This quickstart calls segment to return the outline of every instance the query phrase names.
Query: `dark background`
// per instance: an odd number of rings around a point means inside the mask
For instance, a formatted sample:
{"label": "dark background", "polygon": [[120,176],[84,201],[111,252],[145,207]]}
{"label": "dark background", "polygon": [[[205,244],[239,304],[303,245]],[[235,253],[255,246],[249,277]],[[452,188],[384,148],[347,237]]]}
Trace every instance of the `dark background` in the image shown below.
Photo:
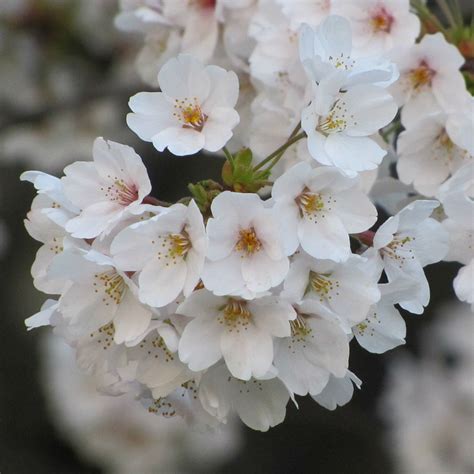
{"label": "dark background", "polygon": [[[2,164],[0,159],[0,217],[5,220],[9,230],[10,246],[0,262],[0,474],[21,474],[92,473],[101,472],[94,466],[87,465],[76,456],[72,448],[60,438],[52,425],[40,386],[41,379],[39,350],[40,332],[48,329],[27,333],[23,320],[38,310],[44,298],[34,290],[29,272],[38,245],[25,232],[22,221],[28,210],[34,194],[31,184],[18,182],[20,173],[33,165]],[[325,410],[308,398],[298,400],[300,407],[299,411],[289,403],[286,421],[265,434],[246,429],[243,450],[218,472],[226,473],[333,473],[340,474],[391,473],[393,468],[386,440],[386,429],[377,415],[377,403],[383,387],[387,363],[400,349],[381,355],[374,355],[362,350],[354,340],[351,345],[351,368],[363,381],[362,389],[356,393],[351,403],[333,412]],[[140,142],[130,133],[125,143],[134,146],[144,159],[154,186],[153,194],[160,199],[173,201],[187,194],[186,183],[208,178],[218,178],[221,163],[219,159],[203,156],[179,158],[158,154],[151,145]],[[408,327],[406,349],[416,356],[420,331],[433,319],[432,310],[445,300],[453,298],[451,282],[457,271],[457,265],[439,264],[427,269],[432,292],[431,305],[422,317],[405,315]],[[108,73],[111,61],[107,55],[93,56],[89,59],[94,66],[94,73],[97,80]],[[0,123],[0,131],[15,122],[44,120],[46,114],[26,113],[11,116],[4,123]],[[128,95],[124,94],[119,98],[124,105],[123,114],[124,120]],[[83,55],[83,48],[72,45],[73,51]],[[146,90],[144,86],[137,86],[137,90]],[[74,142],[70,152],[74,154]],[[45,35],[41,29],[38,34]]]}

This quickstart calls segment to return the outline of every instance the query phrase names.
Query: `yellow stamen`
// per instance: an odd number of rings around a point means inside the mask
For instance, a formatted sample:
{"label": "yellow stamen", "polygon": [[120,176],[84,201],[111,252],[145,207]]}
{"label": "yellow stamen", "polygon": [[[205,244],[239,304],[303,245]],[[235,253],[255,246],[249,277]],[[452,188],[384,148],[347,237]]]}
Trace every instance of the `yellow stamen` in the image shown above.
{"label": "yellow stamen", "polygon": [[315,213],[324,209],[324,201],[322,198],[321,194],[312,192],[306,187],[301,194],[297,196],[295,200],[300,210],[301,214],[306,215]]}
{"label": "yellow stamen", "polygon": [[239,232],[239,238],[236,244],[235,248],[246,255],[249,256],[261,250],[262,245],[256,234],[255,229],[253,227],[246,229],[241,229]]}
{"label": "yellow stamen", "polygon": [[425,61],[422,61],[417,68],[411,70],[409,74],[410,79],[414,88],[417,89],[426,86],[430,86],[433,78],[435,74],[435,71],[431,69]]}
{"label": "yellow stamen", "polygon": [[339,284],[338,280],[331,279],[328,274],[322,274],[311,271],[309,277],[309,282],[307,291],[312,291],[319,295],[321,303],[325,299],[330,300],[332,299],[332,295],[335,291],[335,295],[339,295],[338,288],[339,290]]}
{"label": "yellow stamen", "polygon": [[244,300],[238,300],[233,298],[229,298],[227,303],[221,310],[221,314],[218,319],[218,323],[227,325],[231,333],[235,328],[239,333],[241,329],[247,330],[247,327],[250,323],[252,315],[247,306],[247,302]]}
{"label": "yellow stamen", "polygon": [[120,304],[124,293],[127,287],[123,278],[117,272],[105,272],[98,274],[94,274],[95,280],[93,284],[95,293],[99,293],[101,290],[104,294],[102,300],[107,307],[112,302],[116,304]]}
{"label": "yellow stamen", "polygon": [[187,98],[181,99],[183,100],[176,99],[174,107],[175,111],[173,115],[182,123],[182,128],[190,128],[201,132],[208,118],[203,112],[196,97],[191,100]]}

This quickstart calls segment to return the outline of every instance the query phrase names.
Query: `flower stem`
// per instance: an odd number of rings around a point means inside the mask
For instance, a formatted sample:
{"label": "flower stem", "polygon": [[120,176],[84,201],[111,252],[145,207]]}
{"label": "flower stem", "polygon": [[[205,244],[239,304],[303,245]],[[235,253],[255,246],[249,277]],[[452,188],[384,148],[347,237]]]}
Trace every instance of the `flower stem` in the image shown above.
{"label": "flower stem", "polygon": [[275,165],[283,155],[286,150],[292,145],[301,139],[306,137],[306,133],[304,132],[298,134],[299,126],[290,136],[287,142],[276,150],[262,161],[254,167],[254,172],[260,169],[268,163],[272,162],[269,169]]}
{"label": "flower stem", "polygon": [[224,146],[222,150],[223,150],[224,153],[226,158],[229,162],[231,165],[233,169],[234,165],[234,159],[232,153]]}
{"label": "flower stem", "polygon": [[457,22],[455,19],[452,11],[446,0],[437,0],[437,3],[439,7],[448,21],[451,27],[455,28],[457,25],[458,27]]}
{"label": "flower stem", "polygon": [[442,32],[446,37],[449,37],[446,30],[439,20],[429,9],[421,0],[412,0],[411,3],[412,6],[418,14],[424,26],[428,31],[428,33],[434,33],[438,31]]}
{"label": "flower stem", "polygon": [[399,120],[396,120],[393,122],[388,126],[384,129],[380,131],[381,136],[382,136],[386,143],[389,143],[389,136],[393,133],[398,133],[401,129],[402,128],[401,124]]}

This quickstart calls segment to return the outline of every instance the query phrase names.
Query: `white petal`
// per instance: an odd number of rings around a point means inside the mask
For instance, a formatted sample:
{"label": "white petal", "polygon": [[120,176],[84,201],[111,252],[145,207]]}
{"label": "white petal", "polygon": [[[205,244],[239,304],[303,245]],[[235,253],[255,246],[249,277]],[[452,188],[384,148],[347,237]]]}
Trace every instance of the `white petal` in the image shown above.
{"label": "white petal", "polygon": [[213,295],[211,292],[205,289],[201,289],[195,291],[184,300],[177,308],[176,313],[192,318],[216,319],[220,312],[219,308],[226,304],[227,299]]}
{"label": "white petal", "polygon": [[461,268],[458,273],[454,281],[454,287],[456,294],[460,300],[472,304],[474,303],[474,259],[470,264]]}
{"label": "white petal", "polygon": [[283,281],[289,270],[289,262],[287,257],[284,257],[279,260],[274,260],[269,257],[266,252],[262,250],[252,255],[243,258],[241,267],[242,271],[242,276],[246,286],[250,291],[257,292],[262,292],[278,285]]}
{"label": "white petal", "polygon": [[192,371],[199,371],[208,368],[215,364],[222,356],[220,345],[222,327],[217,320],[211,320],[199,318],[190,322],[185,328],[179,343],[179,356],[181,361],[187,364]]}
{"label": "white petal", "polygon": [[193,99],[195,96],[200,104],[208,97],[210,90],[210,80],[208,74],[200,61],[190,55],[183,54],[171,59],[162,67],[158,76],[158,80],[161,90],[169,97],[175,99]]}
{"label": "white petal", "polygon": [[210,241],[208,249],[207,257],[213,261],[222,259],[230,255],[234,248],[238,238],[239,229],[237,219],[233,216],[220,216],[217,218],[209,218],[207,225],[207,232]]}
{"label": "white petal", "polygon": [[106,231],[112,227],[120,218],[123,214],[123,207],[115,202],[103,201],[91,205],[84,210],[80,215],[70,220],[66,226],[66,230],[71,233],[73,237],[82,238],[93,238]]}
{"label": "white petal", "polygon": [[252,376],[261,377],[265,375],[271,367],[273,359],[273,342],[271,336],[249,324],[246,330],[224,330],[221,339],[221,351],[227,366],[233,376],[242,380],[249,380]]}
{"label": "white petal", "polygon": [[332,206],[337,215],[342,221],[345,228],[348,233],[356,233],[365,231],[375,224],[377,217],[377,210],[368,197],[360,191],[354,189],[339,193],[336,199]]}
{"label": "white petal", "polygon": [[204,126],[202,132],[205,138],[204,149],[211,152],[216,152],[223,148],[232,137],[233,133],[232,131],[238,124],[240,120],[239,114],[233,109],[220,107],[214,109],[213,113]]}
{"label": "white petal", "polygon": [[340,133],[329,135],[325,142],[325,150],[327,154],[331,159],[334,165],[345,171],[352,171],[357,172],[367,170],[375,169],[381,162],[386,153],[375,141],[367,137],[352,137]]}
{"label": "white petal", "polygon": [[405,322],[399,312],[394,306],[385,304],[379,304],[370,310],[367,320],[354,327],[354,333],[360,345],[368,351],[377,354],[383,353],[405,343],[406,327]]}
{"label": "white petal", "polygon": [[139,297],[142,302],[153,307],[163,307],[170,303],[177,298],[184,286],[187,272],[186,263],[181,259],[171,262],[166,259],[161,260],[153,259],[149,264],[144,267],[139,276]]}
{"label": "white petal", "polygon": [[390,123],[396,115],[398,109],[393,98],[385,89],[371,85],[360,85],[352,88],[346,93],[343,99],[344,105],[352,116],[345,133],[351,136],[368,136],[376,133],[377,131]]}
{"label": "white petal", "polygon": [[153,144],[158,151],[162,151],[167,147],[172,154],[179,156],[193,155],[199,151],[204,147],[205,141],[204,135],[200,132],[192,129],[174,127],[165,129],[156,134],[152,139]]}
{"label": "white petal", "polygon": [[289,320],[293,320],[296,316],[296,313],[292,306],[284,301],[281,301],[274,297],[264,297],[253,300],[248,303],[249,309],[253,316],[255,321],[255,325],[260,329],[267,332],[272,335],[278,337],[288,337],[291,333]]}
{"label": "white petal", "polygon": [[221,67],[210,65],[205,68],[211,82],[210,91],[209,95],[203,105],[203,111],[207,114],[211,113],[215,107],[225,107],[234,108],[237,102],[239,91],[239,83],[237,75],[232,71],[227,71]]}
{"label": "white petal", "polygon": [[115,330],[114,340],[117,345],[134,339],[145,331],[149,324],[152,316],[151,311],[139,303],[131,291],[126,290],[113,319]]}
{"label": "white petal", "polygon": [[307,253],[315,258],[326,259],[337,261],[342,261],[347,260],[351,254],[349,236],[340,219],[336,216],[322,210],[312,221],[307,218],[301,219],[298,225],[298,236],[302,247]]}
{"label": "white petal", "polygon": [[245,287],[241,268],[242,264],[240,256],[234,252],[227,257],[221,260],[213,262],[209,260],[205,262],[201,278],[206,288],[210,290],[217,295],[234,295],[239,294],[243,291]]}

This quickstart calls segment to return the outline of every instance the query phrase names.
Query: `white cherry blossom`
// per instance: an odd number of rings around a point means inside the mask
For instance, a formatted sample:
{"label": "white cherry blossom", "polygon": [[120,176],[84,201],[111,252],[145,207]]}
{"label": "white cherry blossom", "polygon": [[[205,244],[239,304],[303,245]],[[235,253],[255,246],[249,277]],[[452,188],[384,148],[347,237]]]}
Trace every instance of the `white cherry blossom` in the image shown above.
{"label": "white cherry blossom", "polygon": [[373,241],[373,248],[378,258],[383,260],[383,267],[390,282],[399,278],[404,278],[418,285],[417,295],[400,302],[401,307],[415,314],[421,314],[429,301],[430,293],[429,286],[423,270],[424,266],[440,261],[444,258],[449,248],[448,235],[439,222],[430,217],[432,213],[439,205],[439,201],[418,200],[407,205],[397,214],[389,218],[376,232]]}
{"label": "white cherry blossom", "polygon": [[87,252],[80,249],[71,248],[57,256],[51,266],[50,272],[53,278],[62,278],[70,282],[59,301],[59,309],[66,322],[80,334],[85,335],[99,331],[103,327],[112,324],[114,329],[113,339],[116,344],[134,340],[146,330],[152,316],[151,310],[140,303],[136,296],[136,284],[124,273],[116,270],[111,259],[94,251]]}
{"label": "white cherry blossom", "polygon": [[303,26],[300,33],[300,58],[311,79],[318,84],[325,80],[338,80],[340,89],[346,89],[354,85],[367,84],[374,84],[386,86],[394,82],[398,77],[398,71],[394,63],[382,57],[357,58],[352,55],[352,36],[351,25],[347,19],[336,15],[331,15],[316,28],[312,28],[308,25]]}
{"label": "white cherry blossom", "polygon": [[133,112],[127,115],[127,124],[142,140],[152,142],[157,150],[162,151],[167,148],[174,154],[179,156],[195,154],[202,149],[213,152],[220,150],[232,138],[232,130],[239,122],[239,116],[234,108],[237,102],[239,90],[238,79],[234,72],[229,72],[217,66],[205,66],[191,55],[180,55],[176,58],[170,59],[162,68],[158,76],[161,92],[141,92],[130,98],[129,105]]}
{"label": "white cherry blossom", "polygon": [[362,382],[356,375],[349,371],[347,373],[344,377],[339,378],[331,376],[328,383],[322,393],[311,397],[319,404],[329,410],[334,410],[339,406],[344,406],[351,400],[354,392],[354,385],[359,389],[360,389]]}
{"label": "white cherry blossom", "polygon": [[[474,257],[469,263],[461,268],[458,273],[453,282],[454,289],[459,300],[469,303],[474,311]],[[472,242],[471,247],[472,249]]]}
{"label": "white cherry blossom", "polygon": [[[65,196],[61,180],[57,178],[44,173],[30,171],[22,174],[20,179],[32,182],[39,193],[33,200],[31,208],[24,222],[26,228],[31,237],[43,244],[38,250],[31,271],[35,287],[46,294],[60,294],[67,283],[64,279],[56,280],[49,275],[50,265],[54,257],[63,251],[65,238],[69,237],[64,227],[69,220],[77,215],[79,210],[70,203]],[[81,245],[80,241],[76,241],[75,245]]]}
{"label": "white cherry blossom", "polygon": [[272,196],[275,202],[275,210],[280,220],[282,229],[281,233],[287,254],[293,254],[300,244],[305,252],[316,258],[343,261],[348,259],[351,254],[349,234],[362,232],[368,229],[376,222],[377,212],[367,196],[358,189],[358,181],[347,177],[334,168],[320,168],[312,169],[308,163],[300,163],[290,169],[275,181],[272,191]]}
{"label": "white cherry blossom", "polygon": [[41,327],[52,325],[52,321],[54,318],[54,316],[58,314],[58,309],[59,305],[58,301],[52,299],[48,299],[43,303],[39,312],[31,316],[24,321],[28,331],[34,329]]}
{"label": "white cherry blossom", "polygon": [[311,104],[303,110],[301,124],[308,137],[307,141],[310,154],[318,162],[324,165],[335,166],[351,176],[363,171],[375,169],[381,162],[386,152],[370,137],[393,120],[397,112],[397,107],[392,97],[387,91],[380,87],[368,84],[361,84],[353,86],[346,93],[338,93],[340,83],[336,80],[329,79],[322,82],[314,87],[315,91]]}
{"label": "white cherry blossom", "polygon": [[249,301],[232,297],[216,296],[203,288],[194,292],[178,307],[177,312],[193,319],[184,329],[179,345],[179,357],[191,370],[199,371],[210,367],[223,358],[233,376],[243,380],[248,380],[252,377],[260,378],[265,376],[271,368],[273,360],[273,337],[287,337],[291,334],[290,321],[296,317],[296,313],[290,304],[271,296],[262,297]]}
{"label": "white cherry blossom", "polygon": [[381,296],[380,302],[370,308],[366,319],[352,328],[353,333],[360,345],[369,352],[380,354],[405,343],[406,329],[405,321],[398,310],[394,305],[401,301],[405,301],[416,295],[417,291],[417,283],[413,281],[408,281],[403,279],[399,279],[388,283],[379,285]]}
{"label": "white cherry blossom", "polygon": [[277,0],[275,1],[282,6],[282,12],[291,20],[291,27],[295,30],[300,27],[304,22],[312,25],[318,25],[330,14],[332,9],[331,7],[334,0]]}
{"label": "white cherry blossom", "polygon": [[162,396],[157,398],[150,397],[145,394],[140,400],[149,413],[166,418],[179,417],[183,418],[186,423],[194,427],[197,432],[205,432],[219,428],[220,421],[206,411],[199,398],[199,388],[201,377],[199,374],[196,378],[191,378],[182,384],[166,396]]}
{"label": "white cherry blossom", "polygon": [[116,26],[123,31],[137,32],[152,35],[159,31],[163,31],[167,34],[179,33],[179,41],[178,52],[192,54],[204,61],[209,60],[213,54],[216,46],[218,35],[218,17],[216,7],[218,1],[204,0],[193,1],[189,0],[126,0],[121,2],[121,11],[115,19]]}
{"label": "white cherry blossom", "polygon": [[179,337],[178,333],[171,323],[158,320],[151,322],[145,333],[139,336],[139,341],[132,341],[126,353],[127,362],[133,374],[132,378],[147,386],[155,399],[168,396],[171,392],[193,377],[193,373],[180,361],[177,353]]}
{"label": "white cherry blossom", "polygon": [[331,374],[340,377],[344,376],[348,368],[349,346],[347,335],[336,322],[326,320],[314,314],[310,314],[311,305],[302,305],[295,308],[297,313],[296,319],[291,321],[291,336],[275,339],[275,353],[274,364],[278,372],[278,377],[292,393],[299,395],[305,395],[309,393],[315,395],[321,392],[327,384]]}
{"label": "white cherry blossom", "polygon": [[448,233],[450,242],[449,251],[443,260],[456,261],[463,265],[454,281],[454,287],[456,294],[460,300],[469,303],[474,306],[474,206],[473,198],[474,194],[474,168],[472,162],[457,171],[440,189],[438,195],[443,205],[444,211],[448,217],[441,223]]}
{"label": "white cherry blossom", "polygon": [[265,431],[285,420],[286,408],[289,398],[289,393],[281,381],[275,378],[268,380],[251,379],[247,381],[233,378],[224,364],[211,369],[203,376],[199,391],[199,398],[204,408],[221,422],[226,422],[230,412],[235,411],[243,422],[252,429]]}
{"label": "white cherry blossom", "polygon": [[281,296],[292,301],[311,304],[313,313],[339,321],[348,332],[352,326],[363,321],[372,305],[379,301],[380,293],[377,287],[377,281],[369,270],[366,260],[358,256],[354,255],[344,263],[337,263],[327,260],[317,260],[302,252],[293,258],[289,273],[284,283],[284,289]]}
{"label": "white cherry blossom", "polygon": [[407,50],[397,52],[395,59],[400,71],[400,79],[392,86],[391,90],[399,105],[404,105],[402,112],[402,121],[407,125],[416,121],[425,113],[426,108],[425,104],[427,99],[437,103],[446,110],[452,110],[463,105],[466,101],[466,89],[464,79],[459,69],[464,64],[464,59],[456,47],[446,41],[442,33],[437,33],[433,35],[425,35],[421,41]]}
{"label": "white cherry blossom", "polygon": [[[472,110],[459,111],[454,114],[447,114],[440,109],[435,108],[434,112],[425,116],[409,127],[398,136],[397,149],[399,156],[397,163],[397,170],[400,180],[406,184],[413,184],[416,190],[426,196],[434,196],[442,183],[451,175],[466,163],[473,160],[472,150],[474,145],[468,145],[469,140],[466,134],[471,134],[474,130],[472,126]],[[463,146],[469,146],[470,151]],[[464,129],[464,134],[459,132]]]}
{"label": "white cherry blossom", "polygon": [[94,238],[102,234],[108,234],[125,217],[142,213],[148,208],[142,205],[143,199],[151,192],[151,186],[146,169],[141,159],[131,147],[98,138],[94,141],[93,154],[94,162],[77,162],[65,167],[65,175],[62,179],[65,194],[72,204],[81,210],[78,216],[69,220],[66,225],[66,229],[73,237],[84,238]]}
{"label": "white cherry blossom", "polygon": [[289,262],[279,237],[278,224],[274,211],[265,207],[264,202],[255,194],[232,193],[227,191],[217,196],[214,200],[211,207],[213,217],[207,222],[207,232],[209,239],[207,258],[202,275],[202,279],[206,288],[218,295],[240,295],[246,297],[252,297],[258,293],[266,291],[280,284],[288,272]]}
{"label": "white cherry blossom", "polygon": [[36,171],[26,171],[19,176],[22,181],[27,181],[32,183],[37,191],[38,195],[35,199],[36,203],[32,206],[32,210],[39,210],[58,225],[64,227],[67,222],[78,214],[80,210],[77,206],[73,205],[71,201],[66,196],[64,190],[64,182],[58,178],[42,172]]}
{"label": "white cherry blossom", "polygon": [[474,129],[474,96],[466,96],[466,102],[464,106],[456,110],[450,110],[446,125],[446,130],[454,143],[461,148],[466,150],[472,157],[474,154],[474,141],[472,136]]}
{"label": "white cherry blossom", "polygon": [[358,56],[379,54],[410,47],[415,43],[420,31],[420,19],[410,11],[410,0],[333,0],[333,13],[342,15],[350,21],[352,29],[353,46]]}
{"label": "white cherry blossom", "polygon": [[158,215],[147,220],[134,224],[120,232],[115,238],[111,246],[111,251],[115,263],[119,269],[128,272],[138,272],[139,297],[142,302],[154,307],[162,307],[172,302],[184,291],[184,296],[188,296],[199,282],[204,263],[207,246],[207,240],[202,216],[195,202],[191,201],[188,206],[181,204],[176,204],[166,209]]}
{"label": "white cherry blossom", "polygon": [[290,27],[288,18],[283,15],[280,7],[272,0],[264,0],[259,3],[257,11],[250,23],[249,35],[256,40],[256,45],[249,58],[251,77],[266,87],[281,94],[284,102],[294,101],[296,95],[298,100],[302,100],[306,84],[306,79],[303,67],[298,59],[298,31]]}

